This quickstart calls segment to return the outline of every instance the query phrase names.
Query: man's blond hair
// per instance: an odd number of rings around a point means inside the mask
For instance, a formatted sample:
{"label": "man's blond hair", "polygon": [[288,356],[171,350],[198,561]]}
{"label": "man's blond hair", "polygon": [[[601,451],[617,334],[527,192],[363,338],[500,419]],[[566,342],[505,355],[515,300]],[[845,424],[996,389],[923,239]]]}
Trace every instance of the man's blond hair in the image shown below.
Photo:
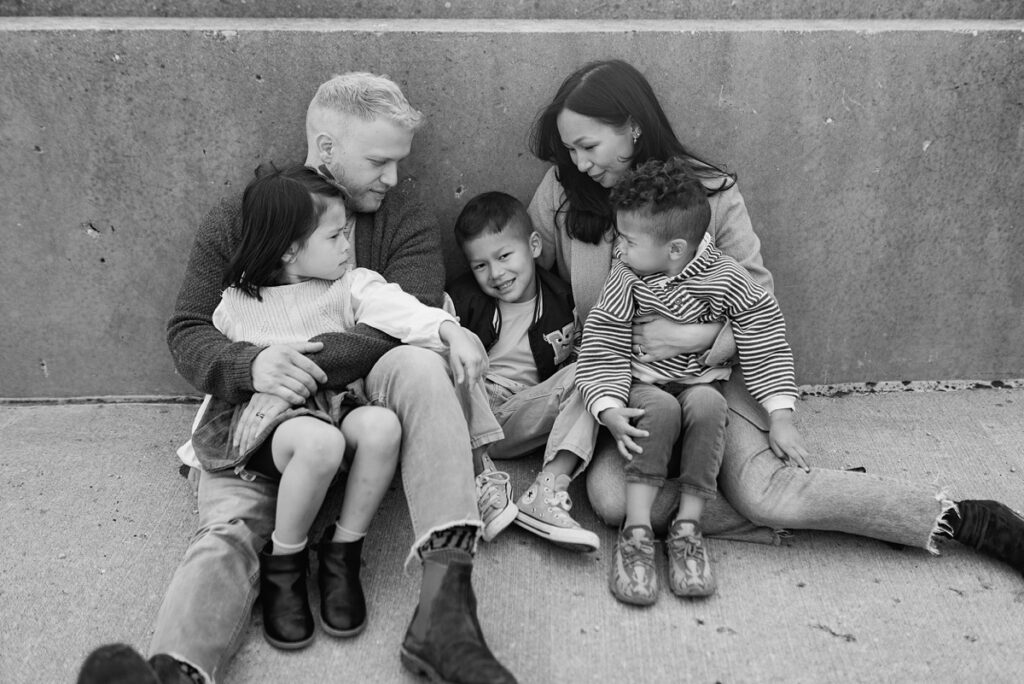
{"label": "man's blond hair", "polygon": [[411,106],[398,85],[384,75],[377,75],[366,72],[350,72],[344,74],[336,75],[319,86],[309,106],[310,113],[317,109],[328,112],[352,115],[366,121],[370,121],[383,117],[402,127],[412,130],[419,128],[425,120],[423,114]]}

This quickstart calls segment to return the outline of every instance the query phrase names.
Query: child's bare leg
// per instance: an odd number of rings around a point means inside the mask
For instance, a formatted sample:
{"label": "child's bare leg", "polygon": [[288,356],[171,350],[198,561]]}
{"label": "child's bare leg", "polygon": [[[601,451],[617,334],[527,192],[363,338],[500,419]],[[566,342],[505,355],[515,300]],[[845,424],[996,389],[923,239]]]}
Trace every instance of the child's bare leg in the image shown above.
{"label": "child's bare leg", "polygon": [[304,546],[311,525],[324,499],[329,486],[342,463],[345,449],[345,437],[336,427],[310,416],[301,416],[282,423],[274,432],[272,446],[274,464],[282,474],[279,489],[274,535],[274,553],[293,551]]}
{"label": "child's bare leg", "polygon": [[360,634],[367,622],[367,606],[360,578],[362,544],[369,526],[387,492],[397,467],[402,436],[401,426],[395,413],[388,409],[376,406],[364,406],[352,410],[342,421],[341,430],[354,454],[351,468],[347,478],[341,513],[330,539],[324,539],[319,548],[319,571],[318,576],[321,598],[321,626],[331,636],[346,638]]}
{"label": "child's bare leg", "polygon": [[343,504],[334,535],[334,541],[354,541],[364,536],[381,502],[389,488],[397,467],[402,436],[401,426],[395,413],[388,409],[377,406],[364,406],[352,410],[341,423],[341,431],[350,447],[354,449],[354,457],[345,488]]}
{"label": "child's bare leg", "polygon": [[556,454],[543,468],[544,471],[551,473],[557,477],[559,475],[567,475],[571,476],[578,468],[581,460],[576,454],[566,450],[560,450]]}
{"label": "child's bare leg", "polygon": [[680,505],[675,517],[674,521],[683,521],[699,525],[705,507],[706,499],[692,493],[684,492],[680,494]]}
{"label": "child's bare leg", "polygon": [[626,517],[624,523],[624,527],[639,525],[651,527],[651,509],[660,488],[653,485],[641,482],[626,482]]}
{"label": "child's bare leg", "polygon": [[282,474],[278,492],[276,519],[269,554],[265,549],[260,555],[260,591],[262,602],[264,636],[270,644],[283,649],[294,649],[306,647],[314,638],[315,623],[309,604],[306,579],[308,571],[307,535],[329,487],[342,462],[345,448],[345,438],[336,427],[310,416],[302,416],[285,421],[277,427],[272,438],[271,447],[274,464]]}

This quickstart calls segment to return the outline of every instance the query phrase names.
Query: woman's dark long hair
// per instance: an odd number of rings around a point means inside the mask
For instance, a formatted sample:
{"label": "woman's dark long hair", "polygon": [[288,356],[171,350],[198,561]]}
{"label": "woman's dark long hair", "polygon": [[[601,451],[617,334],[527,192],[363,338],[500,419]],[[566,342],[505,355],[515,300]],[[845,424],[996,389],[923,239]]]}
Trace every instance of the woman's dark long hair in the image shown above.
{"label": "woman's dark long hair", "polygon": [[344,190],[335,183],[321,176],[315,171],[302,165],[294,165],[280,171],[270,163],[257,169],[256,176],[245,188],[242,201],[242,229],[241,240],[225,271],[223,282],[224,287],[237,287],[246,294],[260,299],[259,288],[277,284],[282,270],[282,258],[293,243],[303,244],[315,230],[320,218],[327,208],[326,198],[345,200]]}
{"label": "woman's dark long hair", "polygon": [[609,191],[580,171],[570,158],[569,150],[563,145],[557,126],[557,116],[564,109],[595,119],[607,125],[620,128],[632,122],[641,132],[630,165],[634,167],[651,159],[665,161],[676,156],[691,164],[694,175],[703,179],[722,179],[721,184],[708,190],[710,196],[731,187],[736,176],[701,158],[683,146],[676,136],[649,82],[636,68],[622,60],[592,61],[580,68],[563,81],[554,98],[538,115],[531,132],[531,148],[535,157],[557,165],[556,177],[566,192],[566,201],[557,211],[566,213],[566,226],[569,237],[593,244],[600,242],[612,227],[614,216],[608,200]]}

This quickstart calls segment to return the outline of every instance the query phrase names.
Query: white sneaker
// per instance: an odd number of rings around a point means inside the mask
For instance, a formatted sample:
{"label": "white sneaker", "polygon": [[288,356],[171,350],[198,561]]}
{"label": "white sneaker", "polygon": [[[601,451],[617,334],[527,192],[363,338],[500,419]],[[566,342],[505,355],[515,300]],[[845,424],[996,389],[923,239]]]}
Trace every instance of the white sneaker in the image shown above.
{"label": "white sneaker", "polygon": [[494,465],[490,458],[483,455],[484,471],[476,477],[477,500],[479,512],[484,525],[482,536],[485,541],[490,542],[514,521],[519,512],[516,504],[512,502],[512,489],[508,473],[496,470]]}
{"label": "white sneaker", "polygon": [[533,483],[517,502],[519,512],[516,518],[516,524],[533,533],[557,544],[573,550],[585,552],[595,551],[600,548],[599,537],[593,532],[582,528],[570,515],[572,503],[567,491],[571,478],[563,474],[556,477],[550,472],[540,472]]}

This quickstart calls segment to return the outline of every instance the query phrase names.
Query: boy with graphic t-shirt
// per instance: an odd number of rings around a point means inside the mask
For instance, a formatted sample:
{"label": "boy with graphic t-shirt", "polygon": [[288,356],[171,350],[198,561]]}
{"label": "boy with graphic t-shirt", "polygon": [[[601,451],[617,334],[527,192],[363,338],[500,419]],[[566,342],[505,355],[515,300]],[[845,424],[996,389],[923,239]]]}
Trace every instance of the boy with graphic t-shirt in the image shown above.
{"label": "boy with graphic t-shirt", "polygon": [[[598,535],[583,528],[570,516],[571,502],[567,490],[570,481],[585,469],[592,455],[598,427],[575,387],[574,343],[579,329],[570,287],[557,276],[534,264],[542,248],[539,234],[535,233],[524,206],[518,200],[502,192],[487,192],[468,201],[455,224],[455,238],[470,264],[470,273],[452,282],[448,290],[461,324],[476,334],[487,348],[490,366],[484,380],[491,407],[506,436],[474,457],[480,513],[484,523],[483,539],[490,541],[512,522],[557,544],[585,552],[599,549]],[[508,474],[495,469],[492,459],[516,458],[546,444],[542,468],[532,485],[514,504]]]}

